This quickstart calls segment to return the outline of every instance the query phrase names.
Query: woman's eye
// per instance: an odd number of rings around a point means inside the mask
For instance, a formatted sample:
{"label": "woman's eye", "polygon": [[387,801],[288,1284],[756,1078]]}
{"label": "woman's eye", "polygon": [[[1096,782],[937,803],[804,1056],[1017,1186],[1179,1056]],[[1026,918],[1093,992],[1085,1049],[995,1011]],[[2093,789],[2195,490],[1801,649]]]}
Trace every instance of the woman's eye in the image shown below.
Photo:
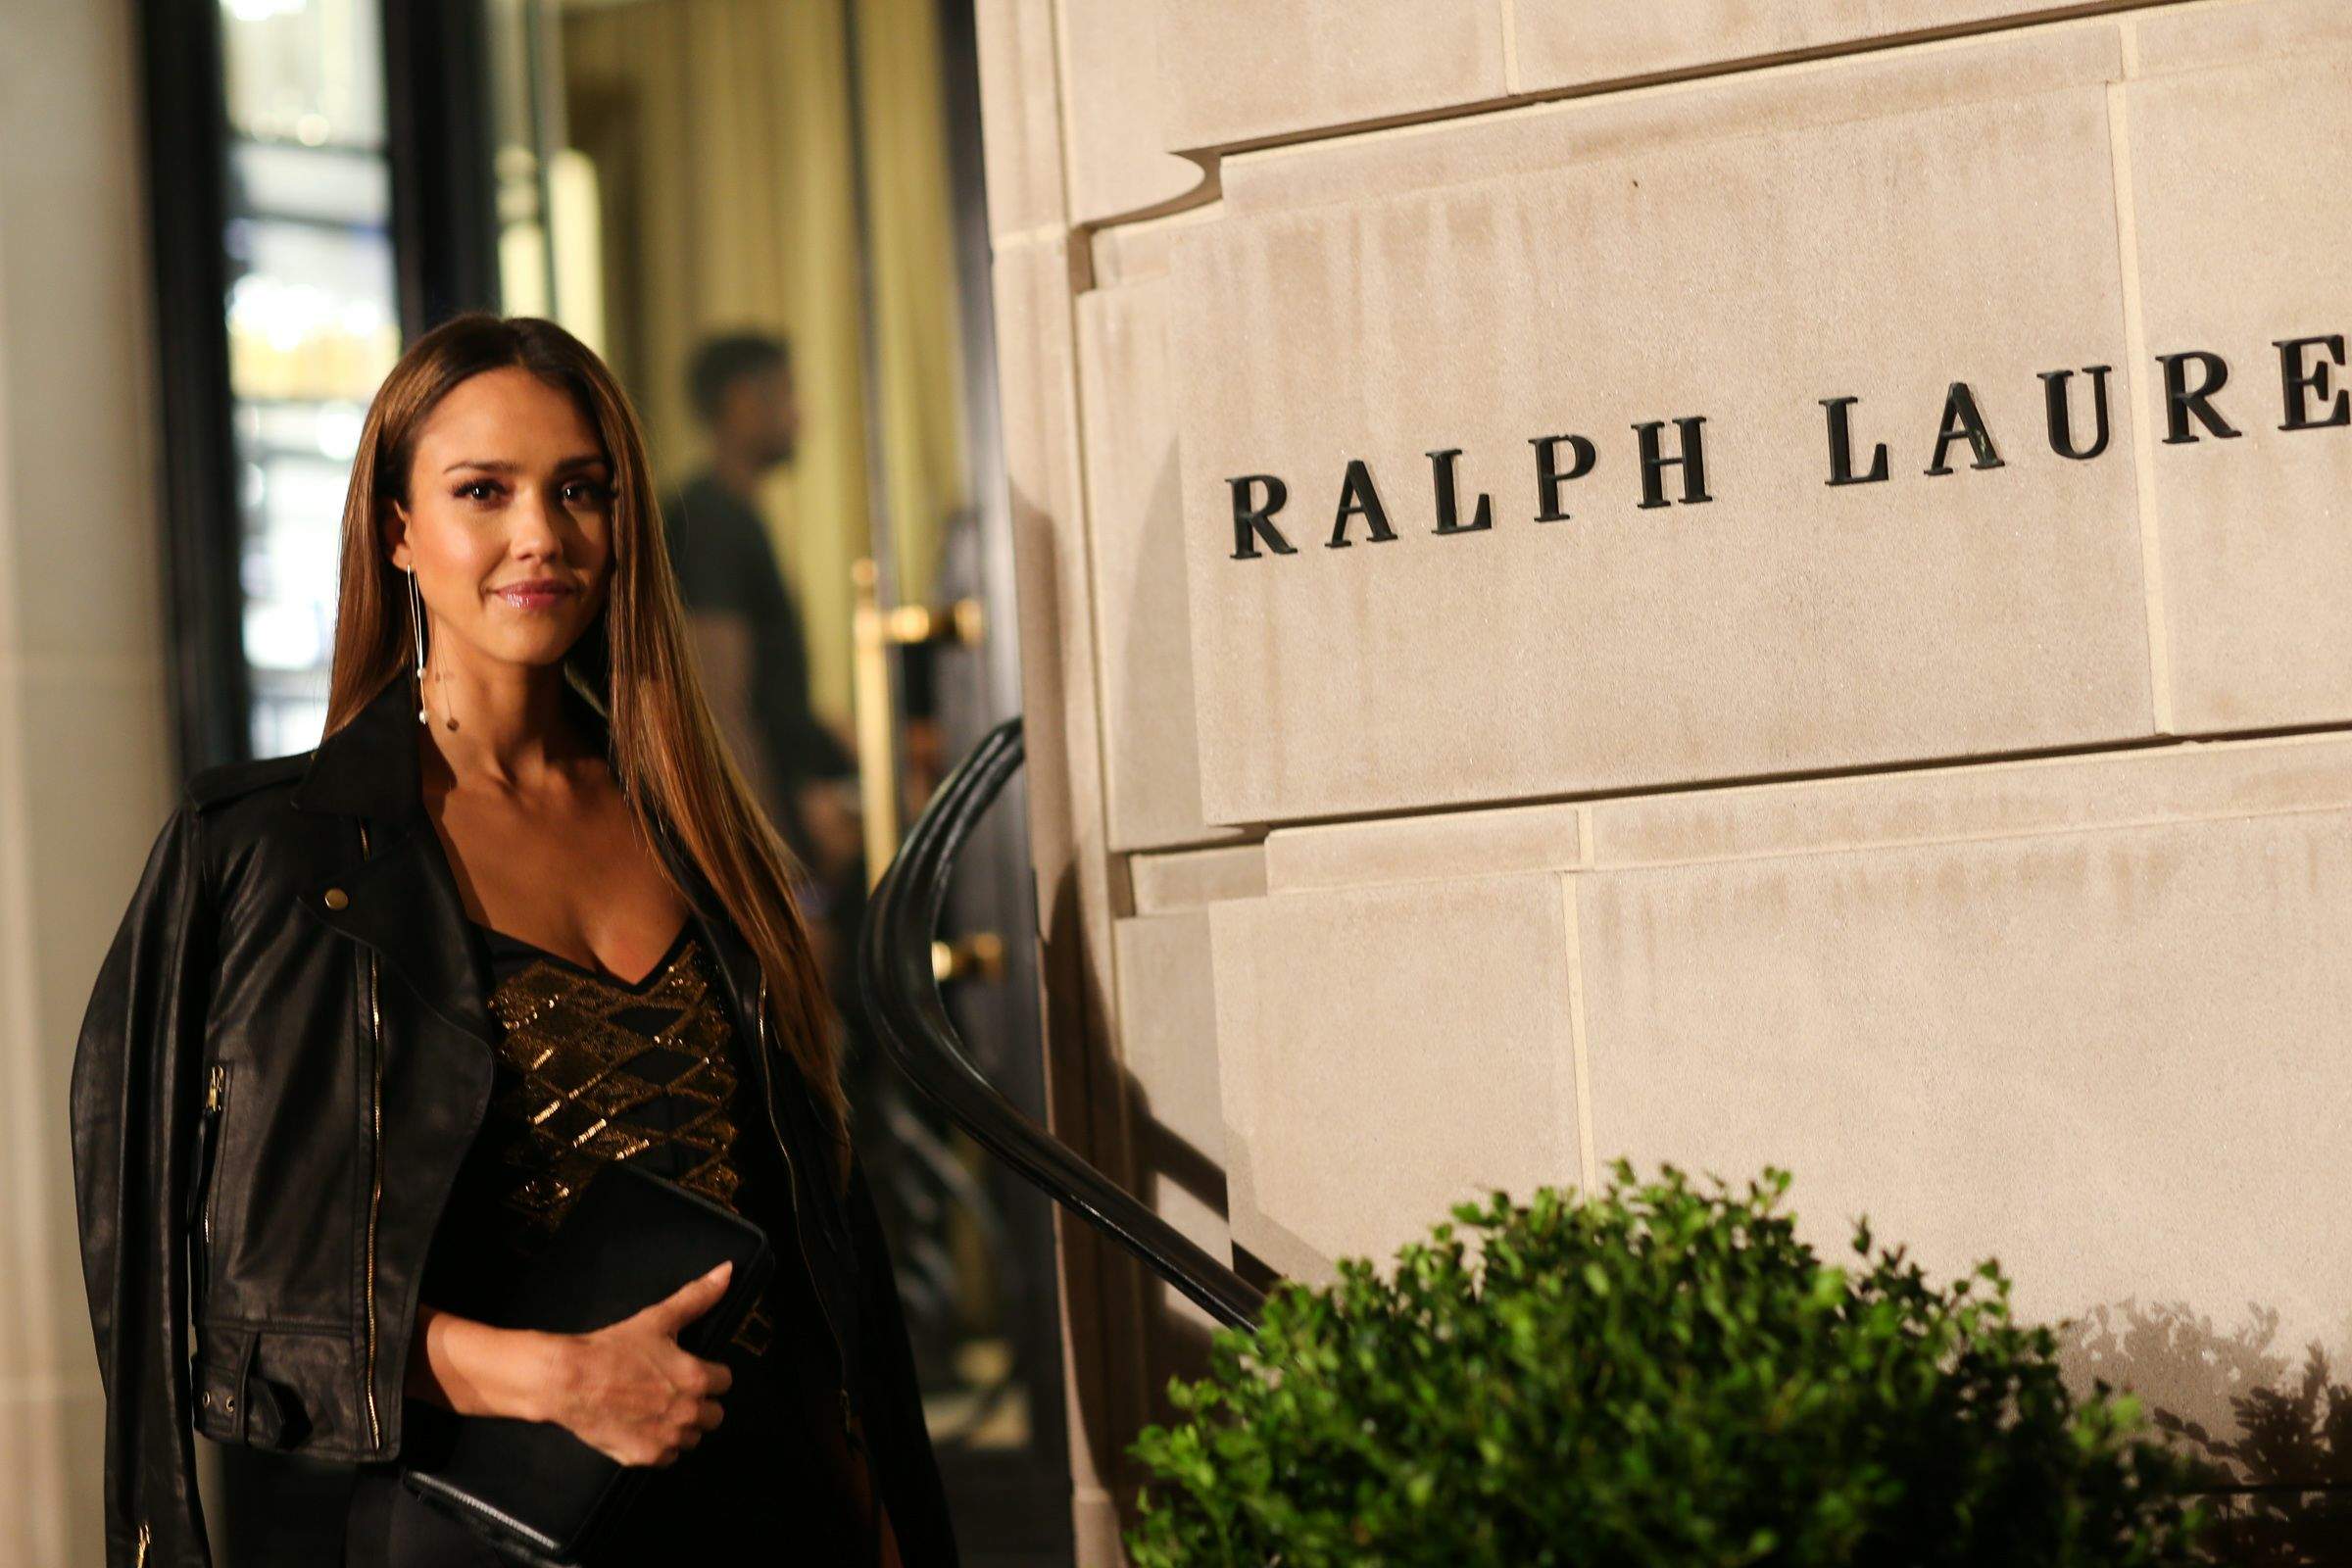
{"label": "woman's eye", "polygon": [[459,487],[456,493],[461,499],[469,499],[488,500],[489,496],[476,496],[472,493],[478,490],[496,490],[492,481],[472,481]]}
{"label": "woman's eye", "polygon": [[581,492],[578,500],[588,504],[600,504],[610,498],[610,492],[606,486],[593,481],[574,481],[566,490]]}

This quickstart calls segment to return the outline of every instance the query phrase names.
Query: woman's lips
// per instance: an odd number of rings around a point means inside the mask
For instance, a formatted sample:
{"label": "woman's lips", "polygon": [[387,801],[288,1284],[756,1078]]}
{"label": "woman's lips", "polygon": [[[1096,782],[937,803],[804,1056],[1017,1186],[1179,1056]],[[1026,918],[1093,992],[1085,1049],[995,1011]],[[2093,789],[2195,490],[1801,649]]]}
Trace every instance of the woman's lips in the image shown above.
{"label": "woman's lips", "polygon": [[527,611],[536,611],[549,609],[569,598],[575,590],[566,585],[551,583],[535,583],[510,586],[496,591],[495,595],[516,609]]}

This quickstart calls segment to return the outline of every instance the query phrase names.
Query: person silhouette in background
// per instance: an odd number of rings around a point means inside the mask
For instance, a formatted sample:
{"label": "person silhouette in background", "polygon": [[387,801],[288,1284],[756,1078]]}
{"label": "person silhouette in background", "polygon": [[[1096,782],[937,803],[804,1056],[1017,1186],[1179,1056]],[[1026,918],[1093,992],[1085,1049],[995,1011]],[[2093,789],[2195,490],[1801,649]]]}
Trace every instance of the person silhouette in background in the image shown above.
{"label": "person silhouette in background", "polygon": [[815,886],[801,890],[821,943],[835,951],[819,955],[829,975],[837,978],[848,954],[839,922],[862,891],[862,847],[855,795],[857,764],[850,747],[810,707],[808,659],[799,607],[780,567],[756,497],[765,473],[796,456],[800,416],[788,342],[765,333],[740,332],[707,338],[692,354],[687,390],[710,440],[708,464],[662,503],[664,529],[705,688],[732,753],[796,857],[810,872]]}

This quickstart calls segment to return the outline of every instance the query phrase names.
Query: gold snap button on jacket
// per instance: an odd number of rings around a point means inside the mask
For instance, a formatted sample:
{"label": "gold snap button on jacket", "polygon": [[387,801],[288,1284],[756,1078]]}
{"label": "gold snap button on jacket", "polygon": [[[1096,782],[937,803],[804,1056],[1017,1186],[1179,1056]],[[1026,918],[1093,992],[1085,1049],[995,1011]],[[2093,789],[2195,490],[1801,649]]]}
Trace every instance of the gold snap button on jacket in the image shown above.
{"label": "gold snap button on jacket", "polygon": [[329,909],[343,909],[349,903],[348,895],[340,887],[326,889],[322,901]]}

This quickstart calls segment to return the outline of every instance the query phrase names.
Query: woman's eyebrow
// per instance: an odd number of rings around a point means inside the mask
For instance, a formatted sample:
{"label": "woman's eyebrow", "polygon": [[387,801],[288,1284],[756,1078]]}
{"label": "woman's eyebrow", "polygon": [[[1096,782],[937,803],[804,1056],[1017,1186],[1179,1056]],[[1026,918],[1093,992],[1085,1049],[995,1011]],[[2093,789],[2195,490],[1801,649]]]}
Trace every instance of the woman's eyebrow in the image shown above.
{"label": "woman's eyebrow", "polygon": [[[494,460],[466,460],[451,465],[444,470],[446,474],[466,468],[495,473],[512,473],[520,471],[523,466],[513,462]],[[557,464],[554,471],[563,472],[578,468],[597,466],[609,466],[609,461],[601,452],[567,457]]]}

